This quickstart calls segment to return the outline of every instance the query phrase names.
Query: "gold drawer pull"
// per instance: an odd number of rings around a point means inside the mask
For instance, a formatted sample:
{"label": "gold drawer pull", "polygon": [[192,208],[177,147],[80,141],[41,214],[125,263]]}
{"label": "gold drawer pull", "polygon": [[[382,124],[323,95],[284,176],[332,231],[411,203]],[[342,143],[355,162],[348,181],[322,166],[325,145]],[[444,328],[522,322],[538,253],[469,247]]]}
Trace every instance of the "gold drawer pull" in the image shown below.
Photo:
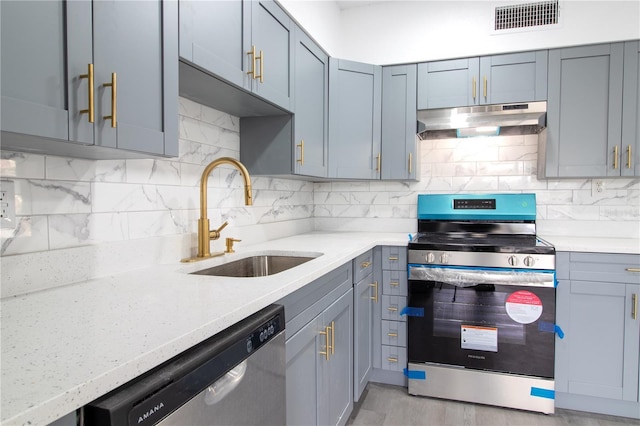
{"label": "gold drawer pull", "polygon": [[398,362],[398,359],[395,357],[388,357],[387,359],[389,362],[396,363]]}
{"label": "gold drawer pull", "polygon": [[380,173],[381,169],[381,154],[377,154],[376,166],[376,170],[374,170],[378,173]]}
{"label": "gold drawer pull", "polygon": [[389,335],[387,336],[392,337],[398,337],[398,334],[393,332],[391,332],[387,334]]}
{"label": "gold drawer pull", "polygon": [[324,355],[326,360],[328,361],[329,359],[331,347],[329,343],[329,333],[330,327],[326,326],[324,331],[318,333],[325,336],[325,351],[318,352],[322,355]]}
{"label": "gold drawer pull", "polygon": [[391,312],[397,312],[398,310],[398,308],[396,307],[388,307],[388,310]]}
{"label": "gold drawer pull", "polygon": [[412,172],[412,153],[409,153],[408,164],[408,173],[411,174]]}
{"label": "gold drawer pull", "polygon": [[476,79],[474,76],[472,79],[472,95],[474,102],[476,98]]}
{"label": "gold drawer pull", "polygon": [[363,262],[362,261],[361,268],[363,269],[368,268],[371,264],[371,262],[367,261]]}
{"label": "gold drawer pull", "polygon": [[627,272],[640,273],[640,268],[626,268],[626,270]]}
{"label": "gold drawer pull", "polygon": [[374,288],[374,295],[369,297],[371,298],[370,299],[374,301],[374,303],[378,303],[378,283],[377,281],[373,282],[375,283],[369,284],[369,286]]}
{"label": "gold drawer pull", "polygon": [[632,319],[637,319],[638,302],[638,298],[637,294],[632,294]]}
{"label": "gold drawer pull", "polygon": [[300,148],[300,159],[296,160],[296,161],[300,163],[301,166],[305,165],[304,164],[304,141],[302,138],[300,144],[299,144],[296,146]]}
{"label": "gold drawer pull", "polygon": [[613,169],[618,169],[618,148],[617,144],[614,148]]}
{"label": "gold drawer pull", "polygon": [[330,329],[331,327],[331,353],[332,355],[335,354],[335,323],[333,320],[331,323]]}
{"label": "gold drawer pull", "polygon": [[483,94],[486,101],[487,95],[487,86],[488,80],[486,76],[483,76]]}
{"label": "gold drawer pull", "polygon": [[256,54],[256,49],[255,45],[252,45],[252,50],[248,52],[247,51],[247,55],[251,55],[252,57],[252,65],[251,70],[247,72],[247,74],[252,76],[252,79],[256,79],[256,71],[255,73],[256,67],[256,59],[257,61]]}
{"label": "gold drawer pull", "polygon": [[398,287],[399,286],[399,282],[390,282],[390,286],[394,287]]}
{"label": "gold drawer pull", "polygon": [[110,119],[112,128],[117,128],[117,77],[116,73],[111,73],[111,83],[104,83],[103,86],[106,87],[111,87],[112,90],[111,95],[111,115],[103,116],[103,119]]}
{"label": "gold drawer pull", "polygon": [[627,167],[629,170],[632,166],[632,149],[631,145],[628,145],[627,150]]}
{"label": "gold drawer pull", "polygon": [[83,74],[78,77],[81,79],[88,78],[88,108],[86,109],[80,110],[80,114],[88,114],[88,123],[95,123],[94,92],[94,67],[92,63],[88,63],[88,70],[87,74]]}
{"label": "gold drawer pull", "polygon": [[263,76],[264,78],[264,54],[262,50],[260,50],[260,55],[255,59],[259,59],[260,61],[260,72],[259,76],[256,76],[256,78],[259,78],[260,83],[263,83],[264,81]]}
{"label": "gold drawer pull", "polygon": [[388,260],[393,261],[397,261],[400,259],[396,256],[390,256],[388,259]]}

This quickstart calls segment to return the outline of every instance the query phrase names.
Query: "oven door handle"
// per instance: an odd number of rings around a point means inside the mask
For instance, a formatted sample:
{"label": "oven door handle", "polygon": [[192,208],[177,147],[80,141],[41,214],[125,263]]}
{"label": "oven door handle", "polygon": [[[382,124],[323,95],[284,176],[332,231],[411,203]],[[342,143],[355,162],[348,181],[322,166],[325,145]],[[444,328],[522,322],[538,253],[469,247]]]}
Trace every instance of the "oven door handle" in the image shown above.
{"label": "oven door handle", "polygon": [[408,276],[410,280],[427,281],[439,282],[459,287],[470,287],[483,284],[507,285],[522,286],[549,287],[555,287],[555,272],[549,271],[507,270],[490,270],[436,267],[430,267],[410,265]]}

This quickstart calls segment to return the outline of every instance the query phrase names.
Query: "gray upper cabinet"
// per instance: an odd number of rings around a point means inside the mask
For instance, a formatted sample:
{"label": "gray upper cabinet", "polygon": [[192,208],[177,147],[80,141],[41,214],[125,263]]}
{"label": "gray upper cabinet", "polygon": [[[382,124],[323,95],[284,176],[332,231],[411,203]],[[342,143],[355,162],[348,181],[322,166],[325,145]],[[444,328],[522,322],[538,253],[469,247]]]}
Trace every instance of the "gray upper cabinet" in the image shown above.
{"label": "gray upper cabinet", "polygon": [[418,109],[430,109],[488,104],[536,101],[547,100],[547,50],[537,51],[429,62],[418,64]]}
{"label": "gray upper cabinet", "polygon": [[177,5],[173,2],[78,2],[48,1],[44,2],[2,2],[2,113],[3,148],[75,157],[106,158],[178,155],[177,126]]}
{"label": "gray upper cabinet", "polygon": [[545,177],[597,177],[620,176],[623,165],[621,161],[621,138],[623,79],[623,43],[616,43],[550,50],[549,55],[549,89],[546,138],[546,146],[543,152],[545,163],[539,172]]}
{"label": "gray upper cabinet", "polygon": [[295,162],[294,166],[295,174],[326,178],[328,169],[328,151],[329,75],[329,63],[328,56],[300,28],[296,27],[295,37],[294,70],[294,154]]}
{"label": "gray upper cabinet", "polygon": [[622,119],[621,170],[622,176],[640,176],[640,81],[640,41],[625,42],[624,49],[623,113]]}
{"label": "gray upper cabinet", "polygon": [[381,66],[330,58],[329,69],[329,178],[379,179],[381,162]]}
{"label": "gray upper cabinet", "polygon": [[[274,2],[270,0],[218,1],[208,2],[185,0],[180,0],[180,57],[198,67],[254,94],[286,110],[291,110],[293,62],[292,57],[294,24],[287,14]],[[247,102],[239,97],[235,102]]]}
{"label": "gray upper cabinet", "polygon": [[382,157],[381,162],[382,168],[381,179],[386,180],[417,180],[419,176],[418,167],[420,162],[417,151],[416,126],[417,119],[416,104],[417,95],[416,90],[417,66],[414,64],[382,67],[382,118],[381,135]]}

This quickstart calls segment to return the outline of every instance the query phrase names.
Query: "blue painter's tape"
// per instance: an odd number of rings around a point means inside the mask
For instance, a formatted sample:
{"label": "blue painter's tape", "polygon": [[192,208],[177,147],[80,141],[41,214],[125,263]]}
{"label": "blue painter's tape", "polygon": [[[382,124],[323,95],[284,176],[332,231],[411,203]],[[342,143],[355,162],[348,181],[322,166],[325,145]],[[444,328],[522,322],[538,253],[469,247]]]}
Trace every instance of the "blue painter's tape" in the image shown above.
{"label": "blue painter's tape", "polygon": [[404,315],[416,317],[424,317],[424,308],[423,308],[406,307],[401,310],[400,315]]}
{"label": "blue painter's tape", "polygon": [[530,395],[532,396],[550,399],[555,399],[555,391],[553,390],[534,387],[531,387]]}
{"label": "blue painter's tape", "polygon": [[564,333],[562,329],[557,325],[552,323],[541,321],[540,321],[538,325],[538,327],[539,331],[546,332],[556,333],[560,339],[564,339]]}
{"label": "blue painter's tape", "polygon": [[425,371],[417,370],[409,370],[405,367],[403,370],[405,376],[409,378],[409,379],[420,380],[426,380],[426,373]]}

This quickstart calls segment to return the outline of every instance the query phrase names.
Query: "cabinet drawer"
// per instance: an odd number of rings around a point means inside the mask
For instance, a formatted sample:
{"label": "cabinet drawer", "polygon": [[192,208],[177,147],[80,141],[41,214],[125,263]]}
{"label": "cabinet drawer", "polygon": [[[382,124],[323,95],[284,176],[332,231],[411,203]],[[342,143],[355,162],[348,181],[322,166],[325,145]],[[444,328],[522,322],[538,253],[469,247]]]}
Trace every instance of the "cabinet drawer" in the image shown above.
{"label": "cabinet drawer", "polygon": [[397,296],[407,296],[408,294],[407,275],[406,271],[391,271],[383,270],[383,294]]}
{"label": "cabinet drawer", "polygon": [[382,319],[386,320],[399,321],[406,322],[406,316],[401,316],[400,314],[403,308],[405,308],[407,303],[407,298],[402,296],[394,296],[382,295]]}
{"label": "cabinet drawer", "polygon": [[407,252],[407,248],[403,246],[383,246],[382,249],[382,270],[391,270],[406,271],[407,265],[407,258],[406,256]]}
{"label": "cabinet drawer", "polygon": [[382,333],[381,340],[383,345],[406,347],[407,341],[407,326],[406,322],[394,321],[382,320]]}
{"label": "cabinet drawer", "polygon": [[406,368],[407,364],[407,352],[406,348],[393,346],[383,345],[382,348],[382,369],[387,370],[398,371],[402,371]]}
{"label": "cabinet drawer", "polygon": [[570,257],[570,280],[576,280],[606,282],[629,283],[640,284],[640,255],[630,254],[594,253],[571,252]]}
{"label": "cabinet drawer", "polygon": [[354,284],[359,282],[373,271],[373,249],[357,257],[353,261]]}

